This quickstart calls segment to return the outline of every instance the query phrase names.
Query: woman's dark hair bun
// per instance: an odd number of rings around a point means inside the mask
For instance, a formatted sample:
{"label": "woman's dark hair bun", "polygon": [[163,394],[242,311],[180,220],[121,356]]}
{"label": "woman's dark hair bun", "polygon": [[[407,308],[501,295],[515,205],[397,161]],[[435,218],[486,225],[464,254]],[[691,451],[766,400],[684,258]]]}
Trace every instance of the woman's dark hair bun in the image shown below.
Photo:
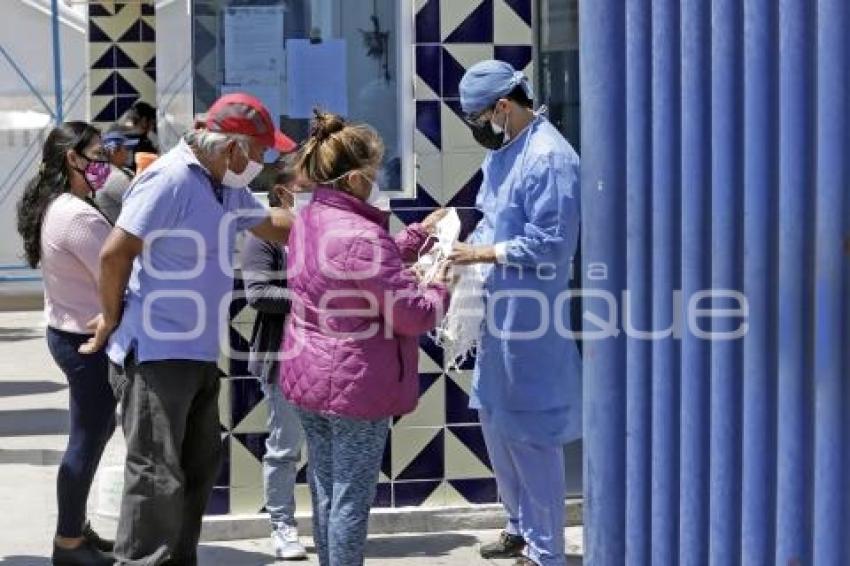
{"label": "woman's dark hair bun", "polygon": [[341,116],[327,112],[315,107],[311,135],[319,141],[323,141],[335,133],[341,131],[345,128],[346,124],[345,120]]}

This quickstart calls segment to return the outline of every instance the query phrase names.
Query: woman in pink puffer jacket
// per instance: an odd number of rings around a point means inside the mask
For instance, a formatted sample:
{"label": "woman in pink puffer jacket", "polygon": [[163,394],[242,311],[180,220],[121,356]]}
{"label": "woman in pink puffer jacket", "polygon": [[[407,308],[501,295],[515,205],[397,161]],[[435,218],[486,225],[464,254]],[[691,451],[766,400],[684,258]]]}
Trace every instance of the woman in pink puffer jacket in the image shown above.
{"label": "woman in pink puffer jacket", "polygon": [[362,563],[370,507],[374,498],[390,417],[413,411],[418,399],[418,337],[434,328],[450,301],[445,268],[435,283],[423,287],[404,263],[414,261],[443,212],[439,211],[393,238],[387,231],[389,212],[376,207],[377,188],[374,182],[383,156],[383,145],[377,133],[368,126],[346,124],[341,117],[317,112],[312,134],[298,159],[299,173],[316,185],[312,202],[301,211],[289,238],[288,284],[292,294],[292,310],[284,338],[281,380],[284,393],[297,408],[306,435],[316,548],[322,566],[356,566]]}

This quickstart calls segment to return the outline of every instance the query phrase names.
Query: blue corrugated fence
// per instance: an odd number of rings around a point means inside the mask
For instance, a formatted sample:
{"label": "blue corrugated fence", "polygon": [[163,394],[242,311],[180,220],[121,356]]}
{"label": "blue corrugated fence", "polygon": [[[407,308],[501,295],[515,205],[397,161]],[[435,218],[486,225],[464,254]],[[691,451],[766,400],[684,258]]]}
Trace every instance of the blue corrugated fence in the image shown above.
{"label": "blue corrugated fence", "polygon": [[586,297],[585,307],[600,320],[618,320],[619,335],[585,342],[585,560],[588,565],[786,565],[847,566],[850,561],[850,257],[843,250],[850,228],[850,5],[840,0],[595,0],[580,3],[582,102],[582,175],[584,288],[615,297],[620,312],[611,314],[611,302]]}

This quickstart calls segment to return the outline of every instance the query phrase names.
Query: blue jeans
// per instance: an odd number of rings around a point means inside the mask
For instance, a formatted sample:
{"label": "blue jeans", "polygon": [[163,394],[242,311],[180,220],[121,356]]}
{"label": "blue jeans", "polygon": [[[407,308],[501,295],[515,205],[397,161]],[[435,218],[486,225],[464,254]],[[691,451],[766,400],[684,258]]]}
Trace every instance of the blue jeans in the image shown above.
{"label": "blue jeans", "polygon": [[284,396],[276,379],[270,383],[261,379],[263,391],[269,408],[268,426],[269,436],[266,442],[266,450],[263,460],[263,468],[266,509],[270,515],[272,526],[276,529],[284,525],[295,526],[295,504],[294,491],[303,438],[300,421],[293,407]]}
{"label": "blue jeans", "polygon": [[91,485],[104,449],[116,426],[116,400],[110,387],[108,377],[109,363],[104,351],[89,355],[80,354],[77,349],[88,340],[89,336],[47,328],[47,344],[52,357],[66,376],[69,387],[69,407],[70,427],[68,444],[58,471],[57,483],[58,515],[57,534],[62,537],[75,538],[80,537],[86,520],[86,505]]}
{"label": "blue jeans", "polygon": [[365,542],[367,537],[369,513],[375,496],[382,458],[389,428],[389,419],[374,421],[364,421],[338,417],[328,417],[298,409],[307,440],[309,465],[308,469],[313,505],[314,541],[321,566],[361,566],[364,561]]}

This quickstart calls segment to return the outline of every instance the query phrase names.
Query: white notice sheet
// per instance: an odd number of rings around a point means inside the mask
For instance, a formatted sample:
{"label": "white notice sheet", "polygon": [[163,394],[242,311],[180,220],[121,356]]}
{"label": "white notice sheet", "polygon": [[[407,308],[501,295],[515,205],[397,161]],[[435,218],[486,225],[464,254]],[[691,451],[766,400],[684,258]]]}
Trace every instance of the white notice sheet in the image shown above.
{"label": "white notice sheet", "polygon": [[348,116],[347,45],[344,39],[329,39],[315,44],[306,39],[286,40],[288,113],[291,118],[308,118],[312,116],[312,110],[316,106],[344,117]]}
{"label": "white notice sheet", "polygon": [[282,5],[268,7],[228,7],[225,12],[225,80],[226,84],[279,83],[284,54],[282,47],[284,13]]}

